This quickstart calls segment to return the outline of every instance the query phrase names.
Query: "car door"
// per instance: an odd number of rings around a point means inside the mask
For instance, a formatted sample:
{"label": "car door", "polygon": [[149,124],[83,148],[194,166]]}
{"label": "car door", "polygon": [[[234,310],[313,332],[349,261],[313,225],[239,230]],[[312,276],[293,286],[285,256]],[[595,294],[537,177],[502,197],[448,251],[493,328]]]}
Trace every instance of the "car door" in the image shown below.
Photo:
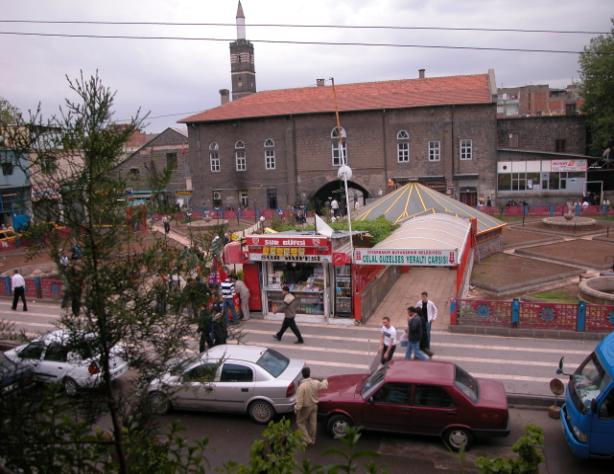
{"label": "car door", "polygon": [[455,422],[458,418],[458,407],[453,398],[450,394],[445,386],[433,385],[416,385],[414,394],[414,398],[412,408],[412,415],[414,420],[413,427],[413,431],[417,433],[434,434],[439,434],[443,428]]}
{"label": "car door", "polygon": [[215,379],[218,366],[214,363],[203,363],[187,370],[178,380],[176,385],[170,389],[173,390],[173,404],[178,408],[192,409],[196,410],[211,411],[216,410],[214,393],[215,389]]}
{"label": "car door", "polygon": [[37,368],[38,369],[45,346],[42,341],[34,341],[29,344],[17,354],[19,358],[18,365],[24,366],[31,367],[37,379],[44,381],[48,381],[45,376],[39,376]]}
{"label": "car door", "polygon": [[255,386],[254,379],[254,372],[251,366],[246,363],[235,361],[223,363],[219,381],[216,385],[215,390],[215,396],[216,404],[220,410],[234,412],[244,412],[246,408],[246,403],[253,395]]}
{"label": "car door", "polygon": [[364,411],[363,424],[365,428],[370,429],[400,432],[405,432],[412,431],[411,426],[413,424],[411,400],[412,384],[396,382],[388,382],[381,386],[367,401],[368,405]]}
{"label": "car door", "polygon": [[67,363],[67,358],[68,350],[64,345],[59,342],[51,342],[47,347],[37,369],[37,373],[42,377],[44,376],[48,382],[58,382],[62,380],[71,367],[71,364]]}
{"label": "car door", "polygon": [[593,414],[592,419],[591,433],[589,434],[590,452],[593,455],[601,455],[610,456],[614,455],[614,386],[612,386],[607,396],[604,397],[597,407],[597,412]]}

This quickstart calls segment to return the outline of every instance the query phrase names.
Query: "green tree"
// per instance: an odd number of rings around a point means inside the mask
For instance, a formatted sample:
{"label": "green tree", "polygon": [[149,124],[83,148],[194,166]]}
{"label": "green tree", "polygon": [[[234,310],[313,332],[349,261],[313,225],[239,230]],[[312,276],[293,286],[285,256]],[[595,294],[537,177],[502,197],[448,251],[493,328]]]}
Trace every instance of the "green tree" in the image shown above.
{"label": "green tree", "polygon": [[512,449],[518,456],[515,458],[494,458],[480,457],[476,460],[476,464],[481,474],[537,474],[539,471],[539,466],[544,460],[543,452],[544,436],[543,430],[540,426],[533,424],[528,424],[525,428],[523,435],[517,440]]}
{"label": "green tree", "polygon": [[588,115],[588,121],[592,136],[592,151],[600,155],[605,149],[614,147],[614,19],[611,19],[613,26],[610,34],[602,35],[592,38],[589,45],[585,47],[579,61],[581,69],[580,74],[582,91],[585,102],[583,110]]}
{"label": "green tree", "polygon": [[11,105],[9,101],[4,98],[0,96],[0,124],[4,123],[5,124],[11,124],[15,123],[20,114],[18,109],[12,105]]}
{"label": "green tree", "polygon": [[[66,428],[54,437],[38,437],[36,430],[25,430],[18,424],[2,423],[0,459],[10,459],[9,468],[30,473],[38,463],[36,457],[1,451],[17,436],[16,429],[31,433],[31,454],[60,442],[71,454],[58,459],[51,472],[81,472],[72,460],[91,454],[89,473],[98,470],[122,472],[177,472],[157,469],[164,460],[154,454],[160,441],[147,409],[147,384],[166,370],[171,359],[184,351],[186,337],[193,334],[192,319],[185,310],[188,303],[186,292],[170,288],[163,277],[178,273],[187,276],[187,264],[178,249],[164,243],[161,238],[145,239],[129,225],[124,180],[114,172],[121,159],[123,145],[144,120],[137,113],[128,126],[117,127],[112,120],[115,93],[103,85],[98,75],[87,78],[82,75],[74,80],[67,78],[69,87],[76,99],[67,99],[58,116],[44,122],[38,110],[27,121],[17,117],[16,127],[0,123],[0,135],[5,133],[14,152],[30,157],[26,170],[32,179],[45,184],[51,195],[50,204],[57,206],[60,201],[68,236],[45,223],[33,226],[32,234],[44,233],[44,244],[55,261],[78,245],[82,251],[82,257],[73,261],[65,276],[70,295],[79,295],[80,314],[75,316],[70,313],[62,318],[61,324],[69,333],[74,350],[87,349],[99,354],[100,386],[98,390],[76,397],[67,405],[43,404],[40,415],[32,419],[54,433],[59,428],[58,420],[73,419],[78,429]],[[124,382],[130,386],[118,391],[112,383],[112,357],[118,348],[135,373]],[[188,446],[175,434],[170,434],[174,441],[166,444],[175,451],[165,456],[185,460],[185,454],[198,450],[199,446]],[[112,426],[104,435],[84,437],[84,432],[94,428],[102,415]],[[199,471],[204,460],[199,456],[189,457],[190,466],[182,466],[181,472]],[[79,448],[84,444],[104,447],[104,452],[112,451],[112,456],[102,457],[101,450],[85,451]]]}

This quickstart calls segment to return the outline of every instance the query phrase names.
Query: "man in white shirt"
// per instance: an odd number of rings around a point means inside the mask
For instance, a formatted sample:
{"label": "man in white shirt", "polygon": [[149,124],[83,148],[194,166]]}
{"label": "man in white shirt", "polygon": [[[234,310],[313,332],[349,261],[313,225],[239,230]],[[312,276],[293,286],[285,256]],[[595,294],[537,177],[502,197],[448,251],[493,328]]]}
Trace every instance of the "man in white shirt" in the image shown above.
{"label": "man in white shirt", "polygon": [[339,211],[339,205],[338,201],[334,198],[333,198],[330,205],[333,216],[334,217],[338,217]]}
{"label": "man in white shirt", "polygon": [[418,301],[415,306],[421,309],[421,313],[424,324],[423,335],[420,345],[420,349],[431,357],[433,353],[430,349],[430,339],[432,322],[437,319],[438,311],[436,306],[432,301],[428,299],[428,293],[424,290],[421,294],[421,300]]}
{"label": "man in white shirt", "polygon": [[396,348],[397,338],[397,332],[395,328],[390,324],[390,317],[384,316],[382,321],[383,325],[381,329],[380,346],[380,351],[381,357],[380,361],[382,365],[383,365],[392,359]]}
{"label": "man in white shirt", "polygon": [[27,311],[27,305],[25,297],[25,280],[16,268],[14,274],[11,279],[12,288],[13,292],[13,299],[12,310],[16,310],[19,298],[21,298],[23,305],[23,311]]}

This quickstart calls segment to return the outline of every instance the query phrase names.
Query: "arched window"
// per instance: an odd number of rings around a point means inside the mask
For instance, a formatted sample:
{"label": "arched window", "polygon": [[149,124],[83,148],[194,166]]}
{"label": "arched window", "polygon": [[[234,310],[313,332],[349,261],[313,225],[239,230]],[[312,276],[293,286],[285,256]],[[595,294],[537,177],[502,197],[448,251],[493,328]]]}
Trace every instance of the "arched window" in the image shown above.
{"label": "arched window", "polygon": [[331,143],[332,165],[335,166],[340,166],[343,164],[347,164],[347,134],[343,126],[339,131],[336,126],[331,132]]}
{"label": "arched window", "polygon": [[210,166],[211,172],[220,172],[221,167],[220,165],[219,150],[219,146],[216,142],[212,142],[209,146],[209,150]]}
{"label": "arched window", "polygon": [[410,154],[410,145],[409,141],[410,137],[407,131],[403,130],[399,130],[397,134],[397,159],[399,163],[405,163],[409,162]]}
{"label": "arched window", "polygon": [[239,140],[235,144],[235,157],[236,171],[241,172],[245,172],[247,168],[246,159],[246,147],[244,142]]}
{"label": "arched window", "polygon": [[135,167],[131,167],[129,170],[129,175],[131,179],[138,179],[140,175],[140,171],[139,168]]}
{"label": "arched window", "polygon": [[269,138],[265,140],[264,145],[265,169],[268,170],[276,170],[275,144],[274,139]]}

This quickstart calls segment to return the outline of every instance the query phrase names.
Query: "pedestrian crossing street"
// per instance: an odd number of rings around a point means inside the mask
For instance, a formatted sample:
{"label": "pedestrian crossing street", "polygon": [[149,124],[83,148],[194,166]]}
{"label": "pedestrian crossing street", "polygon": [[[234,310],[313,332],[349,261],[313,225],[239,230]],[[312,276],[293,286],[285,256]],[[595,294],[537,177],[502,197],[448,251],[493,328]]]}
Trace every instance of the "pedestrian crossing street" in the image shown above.
{"label": "pedestrian crossing street", "polygon": [[[490,336],[467,335],[433,330],[431,346],[435,360],[451,361],[461,366],[477,377],[498,380],[504,384],[508,393],[527,395],[550,396],[549,383],[556,374],[559,358],[564,355],[567,369],[576,368],[593,349],[596,342]],[[272,347],[290,357],[303,358],[316,375],[325,377],[337,374],[368,371],[376,355],[379,344],[379,333],[377,328],[367,327],[341,327],[322,324],[298,324],[306,343],[302,345],[294,345],[295,336],[288,330],[280,343],[271,337],[281,323],[277,321],[251,320],[246,323],[244,343]],[[404,358],[404,348],[398,347],[394,358]]]}
{"label": "pedestrian crossing street", "polygon": [[[433,330],[431,346],[435,360],[451,361],[461,366],[477,377],[499,380],[504,384],[508,393],[544,396],[550,396],[549,383],[554,376],[560,356],[565,356],[565,365],[569,371],[578,366],[593,349],[597,341],[579,341],[492,336],[467,335]],[[305,340],[303,345],[294,345],[295,337],[288,329],[280,343],[271,336],[279,329],[281,322],[251,318],[248,322],[242,323],[243,343],[271,347],[290,357],[304,359],[312,369],[315,376],[325,377],[337,374],[367,372],[374,361],[379,345],[379,328],[360,326],[340,326],[315,323],[298,323]],[[0,319],[14,322],[16,331],[22,330],[31,335],[53,330],[59,317],[58,304],[29,302],[29,312],[12,311],[8,300],[0,301]],[[403,358],[404,348],[398,347],[394,358]],[[195,333],[194,346],[198,337]]]}

